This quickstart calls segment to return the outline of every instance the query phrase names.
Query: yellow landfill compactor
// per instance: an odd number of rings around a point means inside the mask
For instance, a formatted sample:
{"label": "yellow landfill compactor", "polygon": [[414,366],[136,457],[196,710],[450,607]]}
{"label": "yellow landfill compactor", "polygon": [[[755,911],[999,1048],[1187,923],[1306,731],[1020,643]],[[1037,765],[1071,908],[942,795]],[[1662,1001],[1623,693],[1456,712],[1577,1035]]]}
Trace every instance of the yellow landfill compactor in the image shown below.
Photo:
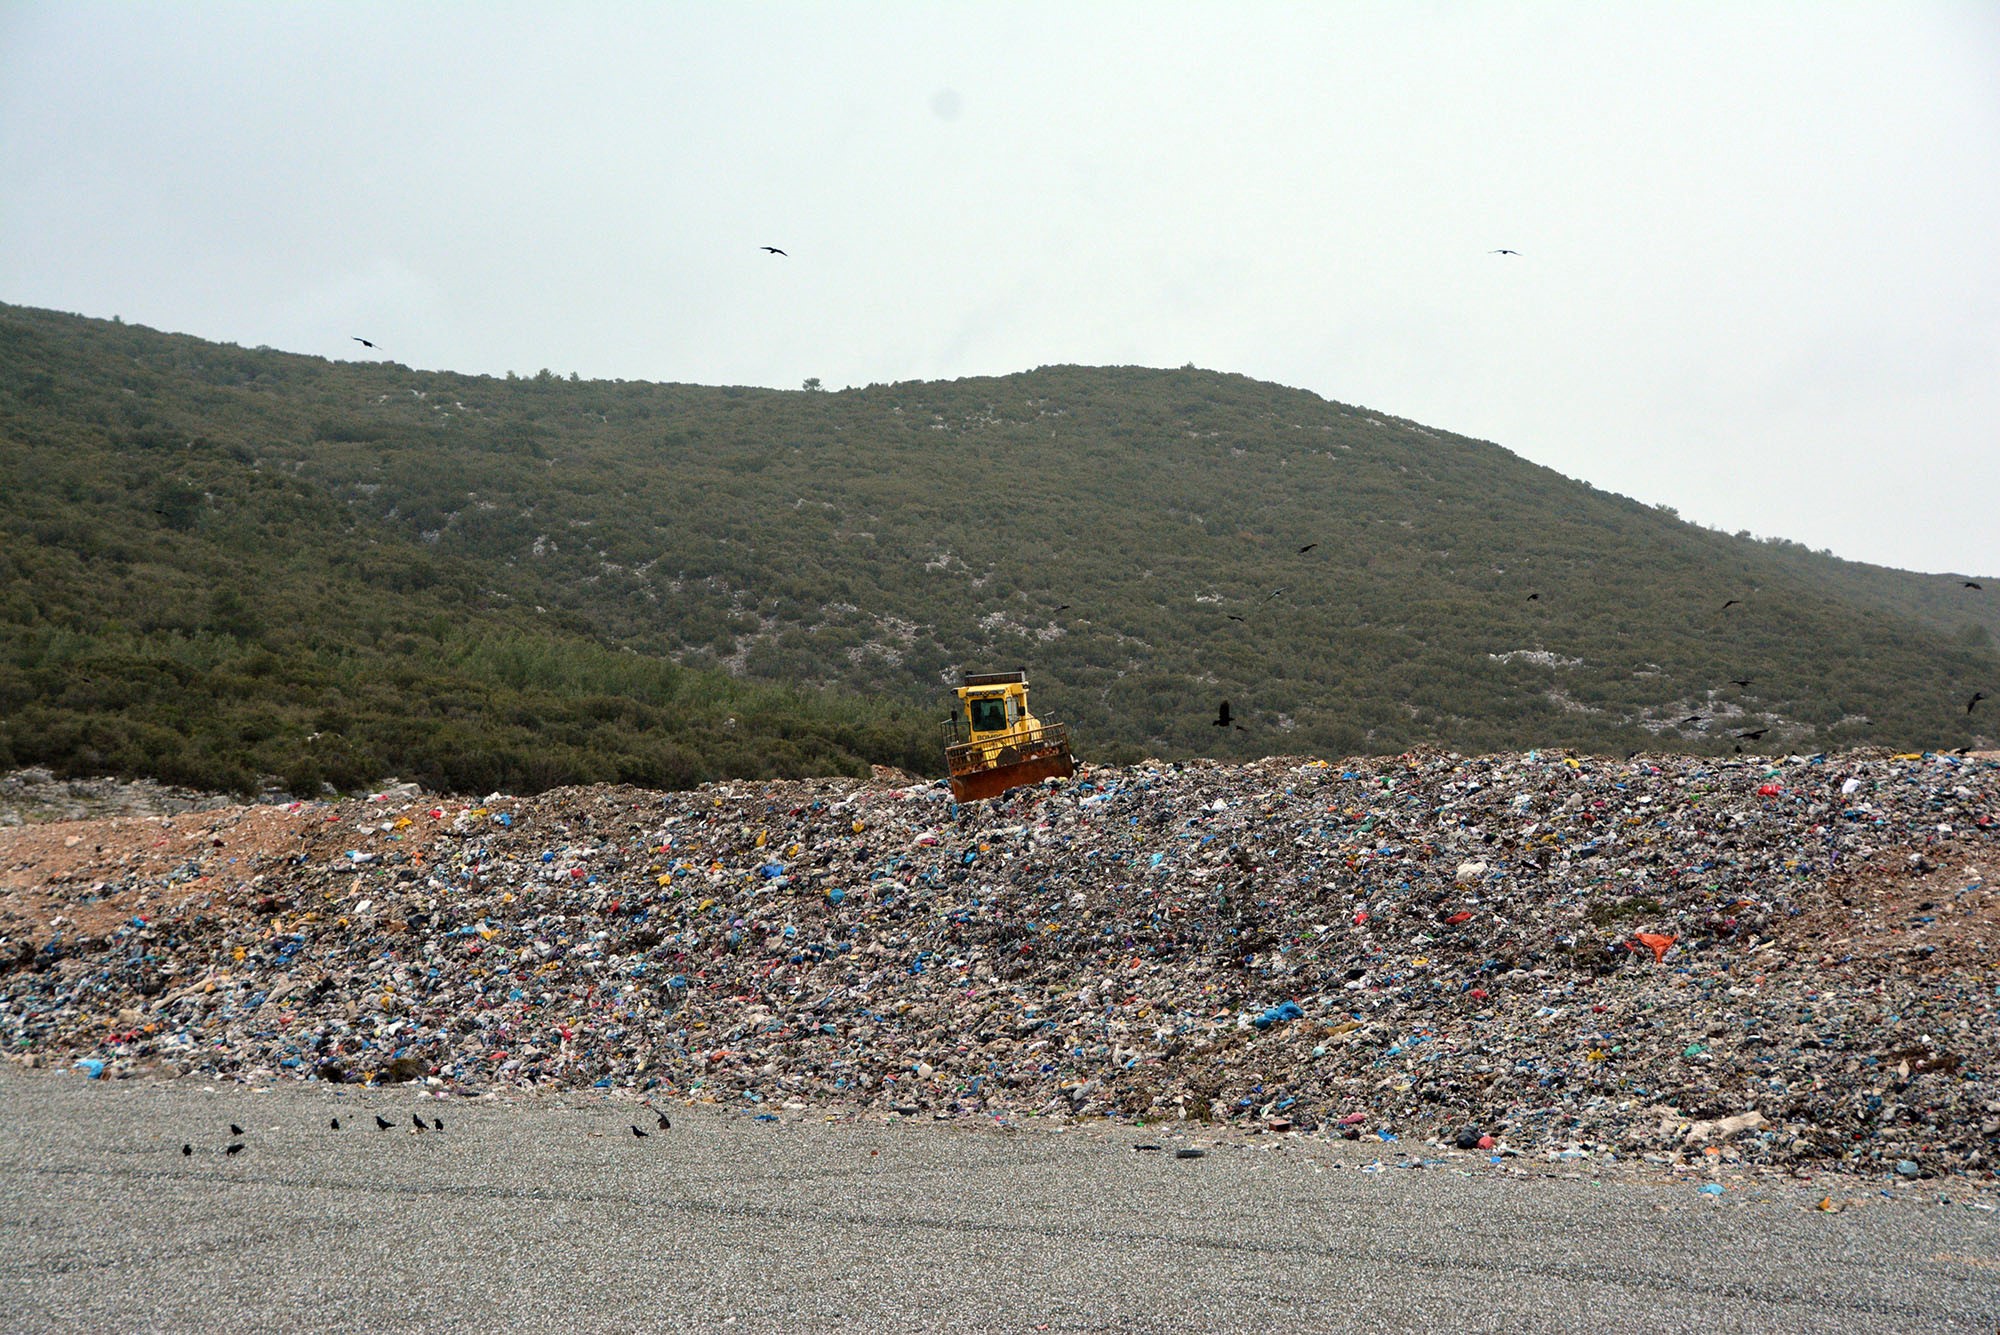
{"label": "yellow landfill compactor", "polygon": [[1075,765],[1065,725],[1041,722],[1028,712],[1026,673],[1019,672],[967,674],[956,691],[957,703],[944,725],[946,760],[953,799],[963,802],[994,797],[1014,788],[1075,773]]}

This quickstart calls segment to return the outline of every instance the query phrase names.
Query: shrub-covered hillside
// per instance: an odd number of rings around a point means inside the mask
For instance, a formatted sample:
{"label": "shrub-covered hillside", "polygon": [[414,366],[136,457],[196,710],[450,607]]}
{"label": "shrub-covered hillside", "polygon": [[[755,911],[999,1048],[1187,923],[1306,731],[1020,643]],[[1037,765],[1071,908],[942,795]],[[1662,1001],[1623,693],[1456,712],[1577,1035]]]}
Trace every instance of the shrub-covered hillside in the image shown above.
{"label": "shrub-covered hillside", "polygon": [[[338,363],[22,308],[0,310],[0,759],[243,787],[264,774],[348,784],[392,772],[463,790],[613,779],[673,786],[719,775],[851,770],[870,760],[930,769],[942,682],[960,668],[1027,666],[1040,710],[1074,722],[1087,755],[1394,751],[1431,740],[1461,749],[1957,747],[1992,733],[1971,692],[2000,696],[2000,583],[1891,571],[1703,529],[1532,465],[1499,447],[1236,375],[1058,366],[1006,377],[818,392],[422,373],[387,362]],[[1244,730],[1209,726],[1226,697]]]}

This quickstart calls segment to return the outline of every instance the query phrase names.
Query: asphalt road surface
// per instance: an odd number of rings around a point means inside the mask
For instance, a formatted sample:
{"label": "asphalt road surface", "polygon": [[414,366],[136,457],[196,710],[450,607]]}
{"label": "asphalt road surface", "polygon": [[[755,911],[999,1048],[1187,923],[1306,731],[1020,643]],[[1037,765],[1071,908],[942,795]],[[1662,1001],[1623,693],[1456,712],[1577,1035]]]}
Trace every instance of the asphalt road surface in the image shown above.
{"label": "asphalt road surface", "polygon": [[[1838,1214],[1809,1210],[1817,1186],[1736,1184],[1720,1198],[1700,1196],[1694,1182],[1618,1183],[1501,1175],[1482,1166],[1395,1167],[1395,1147],[1259,1137],[1235,1145],[1125,1128],[1013,1132],[789,1114],[777,1123],[672,1105],[669,1132],[631,1103],[593,1095],[492,1100],[416,1098],[414,1091],[105,1080],[8,1068],[0,1077],[0,1328],[9,1331],[973,1330],[1134,1331],[2000,1331],[2000,1219],[1931,1182]],[[447,1127],[415,1133],[413,1110]]]}

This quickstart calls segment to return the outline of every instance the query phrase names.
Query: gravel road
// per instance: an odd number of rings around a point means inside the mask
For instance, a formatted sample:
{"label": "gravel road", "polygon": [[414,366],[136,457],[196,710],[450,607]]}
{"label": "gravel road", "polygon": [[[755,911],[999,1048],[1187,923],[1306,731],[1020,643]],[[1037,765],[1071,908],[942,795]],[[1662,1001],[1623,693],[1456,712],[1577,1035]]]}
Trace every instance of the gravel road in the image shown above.
{"label": "gravel road", "polygon": [[[1504,1176],[1468,1160],[1416,1170],[1396,1166],[1393,1149],[1270,1137],[1229,1142],[1116,1127],[1011,1132],[791,1113],[777,1123],[674,1105],[669,1132],[629,1101],[585,1095],[482,1099],[419,1098],[410,1090],[86,1080],[72,1073],[0,1073],[0,1327],[9,1330],[482,1331],[497,1330],[1410,1330],[1993,1331],[2000,1326],[2000,1219],[1929,1183],[1834,1214],[1810,1210],[1820,1186],[1738,1180],[1718,1199],[1692,1184]],[[444,1132],[411,1129],[415,1110],[446,1120]]]}

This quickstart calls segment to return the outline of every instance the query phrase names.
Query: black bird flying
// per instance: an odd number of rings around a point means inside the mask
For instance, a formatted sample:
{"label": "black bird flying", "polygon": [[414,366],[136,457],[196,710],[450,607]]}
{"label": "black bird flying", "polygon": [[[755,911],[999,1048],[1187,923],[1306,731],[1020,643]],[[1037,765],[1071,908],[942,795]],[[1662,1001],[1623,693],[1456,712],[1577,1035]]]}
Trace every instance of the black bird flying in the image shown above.
{"label": "black bird flying", "polygon": [[1489,252],[1489,253],[1505,255],[1519,255],[1519,251],[1508,248],[1499,248]]}
{"label": "black bird flying", "polygon": [[787,252],[777,247],[765,245],[759,248],[775,256],[787,256]]}
{"label": "black bird flying", "polygon": [[1740,600],[1731,598],[1722,605],[1722,610],[1727,610],[1729,607],[1740,604]]}
{"label": "black bird flying", "polygon": [[1540,598],[1539,592],[1527,594],[1527,601],[1538,601]]}
{"label": "black bird flying", "polygon": [[1982,585],[1973,581],[1964,581],[1962,586],[1968,589],[1979,590],[1983,589]]}
{"label": "black bird flying", "polygon": [[352,340],[361,343],[364,347],[373,348],[376,346],[372,341],[358,336],[351,336]]}
{"label": "black bird flying", "polygon": [[1972,697],[1968,700],[1966,707],[1966,713],[1971,714],[1979,702],[1986,698],[1982,692],[1975,692]]}
{"label": "black bird flying", "polygon": [[1746,730],[1738,732],[1736,736],[1740,738],[1754,741],[1762,738],[1769,731],[1767,727],[1753,730]]}
{"label": "black bird flying", "polygon": [[1316,541],[1300,547],[1297,554],[1304,554],[1309,552],[1319,545]]}
{"label": "black bird flying", "polygon": [[1233,724],[1229,702],[1225,700],[1220,703],[1217,717],[1212,722],[1212,726],[1227,728]]}
{"label": "black bird flying", "polygon": [[1729,683],[1744,688],[1748,688],[1752,683],[1753,679],[1731,679]]}
{"label": "black bird flying", "polygon": [[1236,614],[1226,614],[1228,619],[1239,622],[1248,622],[1246,617]]}

